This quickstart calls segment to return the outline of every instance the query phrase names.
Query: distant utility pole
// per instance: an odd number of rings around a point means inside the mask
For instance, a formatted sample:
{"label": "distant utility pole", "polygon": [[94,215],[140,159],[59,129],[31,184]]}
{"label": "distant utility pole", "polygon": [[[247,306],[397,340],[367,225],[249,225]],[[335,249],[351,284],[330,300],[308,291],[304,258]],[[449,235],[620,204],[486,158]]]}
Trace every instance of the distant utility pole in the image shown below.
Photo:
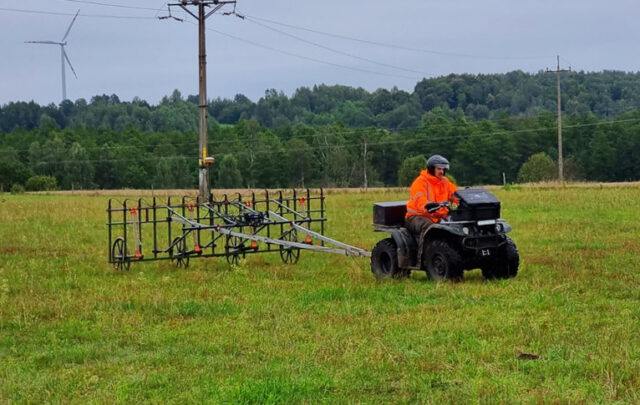
{"label": "distant utility pole", "polygon": [[[159,17],[161,19],[170,18],[179,19],[172,16],[170,12],[172,6],[181,8],[196,19],[198,21],[199,43],[199,54],[198,58],[199,64],[199,194],[201,201],[208,201],[210,193],[209,190],[209,183],[208,168],[215,160],[207,155],[207,112],[206,77],[206,57],[205,34],[205,20],[225,5],[229,4],[233,4],[235,14],[235,0],[222,1],[216,0],[183,0],[177,3],[169,3],[169,16]],[[195,6],[199,9],[197,15],[190,11],[186,6]],[[204,10],[209,7],[214,7],[210,10]]]}
{"label": "distant utility pole", "polygon": [[363,179],[364,186],[364,190],[366,193],[368,187],[367,174],[367,164],[366,166],[367,160],[367,139],[366,134],[364,138],[363,155],[363,174],[364,178]]}
{"label": "distant utility pole", "polygon": [[558,178],[560,182],[564,181],[563,166],[562,135],[561,112],[561,101],[560,78],[560,72],[570,72],[572,68],[566,69],[560,69],[559,58],[559,54],[557,57],[557,69],[554,71],[547,68],[546,73],[556,73],[557,77],[557,113],[558,151]]}

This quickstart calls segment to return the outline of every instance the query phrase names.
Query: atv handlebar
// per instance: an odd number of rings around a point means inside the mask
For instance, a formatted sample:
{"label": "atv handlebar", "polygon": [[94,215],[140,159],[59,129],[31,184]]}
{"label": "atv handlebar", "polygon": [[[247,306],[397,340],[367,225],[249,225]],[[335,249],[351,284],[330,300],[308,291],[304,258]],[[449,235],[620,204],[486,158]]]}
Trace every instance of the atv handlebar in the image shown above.
{"label": "atv handlebar", "polygon": [[441,208],[441,207],[445,207],[449,208],[451,206],[450,205],[449,201],[445,201],[438,203],[434,202],[430,202],[425,205],[425,208],[429,214],[435,212]]}

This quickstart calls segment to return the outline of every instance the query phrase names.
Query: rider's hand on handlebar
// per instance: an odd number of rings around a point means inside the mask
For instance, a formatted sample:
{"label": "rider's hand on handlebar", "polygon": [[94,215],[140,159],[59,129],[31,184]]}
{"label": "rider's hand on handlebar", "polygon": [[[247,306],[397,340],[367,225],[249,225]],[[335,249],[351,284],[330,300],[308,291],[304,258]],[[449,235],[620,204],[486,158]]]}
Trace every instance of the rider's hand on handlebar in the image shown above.
{"label": "rider's hand on handlebar", "polygon": [[430,202],[426,204],[424,208],[425,209],[429,212],[432,212],[440,207],[440,204],[434,202]]}
{"label": "rider's hand on handlebar", "polygon": [[439,203],[431,202],[427,203],[424,208],[426,209],[428,213],[432,213],[437,211],[442,207],[450,207],[450,203],[448,201],[444,201]]}

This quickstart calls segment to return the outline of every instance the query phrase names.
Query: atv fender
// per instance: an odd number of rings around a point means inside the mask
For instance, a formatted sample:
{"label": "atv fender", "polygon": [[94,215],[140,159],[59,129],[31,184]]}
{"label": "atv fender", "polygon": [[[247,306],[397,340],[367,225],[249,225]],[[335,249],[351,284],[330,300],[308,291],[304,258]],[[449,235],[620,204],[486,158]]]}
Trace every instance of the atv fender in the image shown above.
{"label": "atv fender", "polygon": [[415,267],[416,263],[417,244],[415,239],[411,233],[404,227],[402,228],[395,229],[390,232],[396,244],[397,248],[398,262],[399,268],[404,269]]}
{"label": "atv fender", "polygon": [[509,225],[506,221],[502,220],[503,221],[498,221],[498,223],[502,224],[503,230],[503,231],[505,234],[510,232],[512,229],[511,225]]}
{"label": "atv fender", "polygon": [[[462,229],[462,226],[453,226],[450,224],[444,225],[439,223],[435,223],[429,227],[422,237],[424,238],[422,246],[427,246],[427,244],[434,240],[439,240],[456,239],[461,236],[464,237],[465,235]],[[423,253],[420,249],[417,253],[417,263],[422,263],[422,255]]]}
{"label": "atv fender", "polygon": [[443,232],[447,234],[458,236],[466,236],[462,229],[463,225],[455,224],[456,225],[450,224],[435,223],[429,227],[425,235],[425,238],[430,239],[435,237]]}

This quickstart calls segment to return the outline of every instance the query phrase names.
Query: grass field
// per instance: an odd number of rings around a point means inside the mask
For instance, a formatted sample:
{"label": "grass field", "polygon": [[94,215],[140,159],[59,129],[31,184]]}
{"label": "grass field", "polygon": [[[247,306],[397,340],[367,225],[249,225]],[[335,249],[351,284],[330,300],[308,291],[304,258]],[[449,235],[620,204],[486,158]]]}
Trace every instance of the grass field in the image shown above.
{"label": "grass field", "polygon": [[[283,265],[277,253],[250,257],[231,269],[223,258],[192,260],[189,269],[175,269],[168,262],[134,263],[129,272],[119,273],[107,264],[106,196],[0,195],[0,402],[182,403],[187,402],[234,403],[640,403],[640,186],[625,187],[494,189],[503,204],[502,216],[515,227],[511,235],[520,249],[521,265],[517,279],[486,283],[478,270],[466,273],[462,283],[433,283],[417,272],[408,280],[379,282],[372,277],[367,260],[334,255],[302,252],[298,266]],[[406,199],[403,191],[328,194],[328,236],[369,249],[382,237],[370,228],[372,202]]]}

